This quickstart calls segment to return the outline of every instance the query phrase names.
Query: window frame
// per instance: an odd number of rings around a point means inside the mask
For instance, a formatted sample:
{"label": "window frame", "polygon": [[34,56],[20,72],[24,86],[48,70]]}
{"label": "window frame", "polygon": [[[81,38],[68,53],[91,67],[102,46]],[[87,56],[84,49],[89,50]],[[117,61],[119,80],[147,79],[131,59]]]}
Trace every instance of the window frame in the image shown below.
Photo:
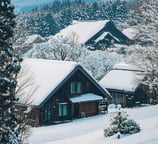
{"label": "window frame", "polygon": [[50,108],[46,109],[44,109],[43,112],[42,121],[50,121],[52,118],[52,113]]}
{"label": "window frame", "polygon": [[60,117],[64,117],[68,116],[68,103],[59,103],[58,108],[58,116]]}
{"label": "window frame", "polygon": [[72,94],[77,93],[81,93],[82,91],[82,83],[77,81],[78,82],[71,82],[70,85],[70,93]]}

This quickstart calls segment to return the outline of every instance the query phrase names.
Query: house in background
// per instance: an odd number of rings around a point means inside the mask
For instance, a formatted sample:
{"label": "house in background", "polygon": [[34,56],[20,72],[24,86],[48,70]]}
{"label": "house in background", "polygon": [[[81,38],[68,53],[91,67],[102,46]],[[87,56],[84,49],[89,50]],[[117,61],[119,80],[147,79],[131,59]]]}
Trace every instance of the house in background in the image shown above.
{"label": "house in background", "polygon": [[[95,115],[99,114],[100,108],[99,106],[100,102],[107,102],[108,99],[111,99],[111,97],[107,90],[99,85],[99,83],[93,78],[92,78],[84,68],[78,64],[74,62],[62,61],[51,60],[35,59],[25,59],[22,63],[21,76],[18,80],[19,85],[25,85],[22,83],[26,82],[26,86],[18,93],[19,97],[19,105],[24,105],[29,107],[24,110],[27,115],[27,119],[32,119],[34,126],[54,124],[55,123],[70,120],[84,116],[86,117]],[[25,73],[31,76],[31,78],[25,77]],[[30,84],[29,83],[30,78],[32,80]],[[103,106],[106,108],[106,105]]]}
{"label": "house in background", "polygon": [[67,37],[71,39],[74,39],[74,36],[78,43],[80,43],[90,47],[94,47],[95,49],[99,49],[108,47],[115,43],[120,44],[124,44],[128,45],[134,42],[118,29],[116,27],[112,21],[108,20],[99,20],[97,21],[93,20],[88,21],[73,21],[73,23],[67,27],[63,29],[58,33],[54,36],[56,37],[63,36],[63,37]]}
{"label": "house in background", "polygon": [[144,73],[144,71],[137,67],[132,65],[128,64],[119,63],[119,64],[114,65],[113,69],[106,75],[100,80],[100,84],[109,91],[112,97],[112,103],[117,104],[121,104],[123,108],[124,107],[132,107],[138,104],[139,103],[146,103],[147,99],[147,95],[145,91],[143,89],[141,85],[141,83],[143,80],[145,76]]}

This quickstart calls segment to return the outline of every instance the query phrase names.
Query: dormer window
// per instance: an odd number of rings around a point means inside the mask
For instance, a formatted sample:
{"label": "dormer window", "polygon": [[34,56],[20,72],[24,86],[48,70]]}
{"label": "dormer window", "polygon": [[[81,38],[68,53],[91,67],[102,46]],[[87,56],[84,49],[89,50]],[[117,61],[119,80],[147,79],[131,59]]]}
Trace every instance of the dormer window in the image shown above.
{"label": "dormer window", "polygon": [[70,89],[71,94],[76,93],[81,93],[81,82],[71,82]]}

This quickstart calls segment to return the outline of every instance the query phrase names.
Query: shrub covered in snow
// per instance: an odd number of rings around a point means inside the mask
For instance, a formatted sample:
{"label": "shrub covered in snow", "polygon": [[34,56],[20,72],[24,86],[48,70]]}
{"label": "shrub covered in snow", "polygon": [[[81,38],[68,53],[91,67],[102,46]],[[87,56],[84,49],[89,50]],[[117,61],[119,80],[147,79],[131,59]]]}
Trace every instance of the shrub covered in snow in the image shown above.
{"label": "shrub covered in snow", "polygon": [[124,111],[120,109],[118,111],[111,113],[110,126],[105,129],[104,130],[104,136],[107,137],[111,136],[118,133],[123,134],[131,134],[136,133],[140,131],[140,127],[139,126],[134,120],[130,119],[128,119],[128,114]]}

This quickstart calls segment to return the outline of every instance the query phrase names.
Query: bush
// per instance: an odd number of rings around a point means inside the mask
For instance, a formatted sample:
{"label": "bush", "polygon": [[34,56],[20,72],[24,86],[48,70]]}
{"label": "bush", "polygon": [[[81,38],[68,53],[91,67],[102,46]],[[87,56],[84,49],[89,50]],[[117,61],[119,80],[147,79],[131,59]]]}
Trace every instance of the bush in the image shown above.
{"label": "bush", "polygon": [[123,122],[121,126],[120,133],[123,134],[131,134],[138,133],[140,130],[140,126],[133,120],[132,119],[128,119],[128,120]]}
{"label": "bush", "polygon": [[118,131],[117,127],[109,127],[106,129],[104,129],[104,136],[107,137],[111,136],[117,133],[118,133]]}

